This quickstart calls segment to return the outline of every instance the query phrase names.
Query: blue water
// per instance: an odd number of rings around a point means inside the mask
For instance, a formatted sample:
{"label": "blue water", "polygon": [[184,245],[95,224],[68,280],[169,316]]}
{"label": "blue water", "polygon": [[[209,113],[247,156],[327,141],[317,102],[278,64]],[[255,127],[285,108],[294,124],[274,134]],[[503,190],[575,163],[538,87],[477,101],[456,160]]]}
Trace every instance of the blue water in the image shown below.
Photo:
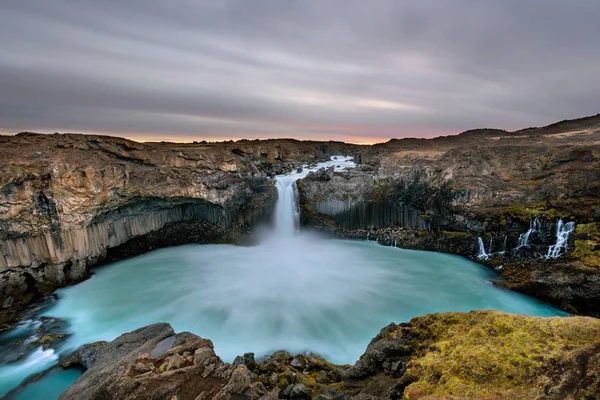
{"label": "blue water", "polygon": [[[190,331],[213,341],[217,354],[227,361],[244,352],[255,352],[258,356],[282,349],[295,353],[313,351],[336,363],[353,363],[364,351],[371,338],[390,322],[405,322],[415,316],[436,312],[487,309],[537,316],[556,316],[564,313],[533,298],[493,286],[489,280],[495,277],[493,271],[467,259],[452,255],[379,246],[373,242],[328,239],[309,232],[295,233],[293,240],[269,239],[254,247],[239,247],[231,245],[189,245],[159,250],[96,269],[93,278],[79,284],[59,290],[60,301],[45,311],[45,315],[68,320],[71,334],[62,348],[75,348],[83,344],[99,340],[110,340],[123,333],[155,322],[168,322],[178,331]],[[56,362],[57,354],[39,350],[26,361],[0,367],[0,393],[6,392],[31,373],[41,370]],[[57,387],[64,381],[59,377]],[[55,379],[48,377],[50,385]]]}
{"label": "blue water", "polygon": [[75,369],[69,369],[65,370],[58,368],[48,373],[41,379],[28,385],[21,391],[11,398],[11,400],[55,400],[82,375],[82,371]]}

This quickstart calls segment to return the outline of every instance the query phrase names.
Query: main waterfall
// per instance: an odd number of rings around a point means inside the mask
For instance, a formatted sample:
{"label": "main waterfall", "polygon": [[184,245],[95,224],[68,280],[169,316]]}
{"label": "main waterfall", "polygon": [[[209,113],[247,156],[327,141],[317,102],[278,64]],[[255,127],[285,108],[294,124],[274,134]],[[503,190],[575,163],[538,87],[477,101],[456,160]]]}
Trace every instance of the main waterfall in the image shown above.
{"label": "main waterfall", "polygon": [[340,172],[355,166],[355,164],[352,157],[338,156],[332,156],[329,161],[320,163],[311,168],[305,167],[295,172],[285,175],[279,175],[275,177],[278,196],[274,214],[275,216],[274,224],[275,228],[273,233],[275,238],[282,238],[289,237],[299,230],[299,211],[297,205],[297,191],[295,182],[300,179],[306,176],[309,172],[318,170],[320,168],[325,168],[334,167],[335,172]]}

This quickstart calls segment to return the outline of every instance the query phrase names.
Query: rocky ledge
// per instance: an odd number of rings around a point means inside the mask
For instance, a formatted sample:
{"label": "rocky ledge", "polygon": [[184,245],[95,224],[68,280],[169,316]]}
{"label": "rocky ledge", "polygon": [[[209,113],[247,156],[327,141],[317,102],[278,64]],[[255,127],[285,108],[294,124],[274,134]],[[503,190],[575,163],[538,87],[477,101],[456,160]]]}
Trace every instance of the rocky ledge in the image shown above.
{"label": "rocky ledge", "polygon": [[0,323],[12,318],[19,307],[53,291],[57,287],[75,283],[87,277],[90,266],[138,254],[158,247],[195,242],[232,242],[250,227],[269,220],[277,193],[268,177],[291,170],[301,163],[320,161],[333,154],[352,153],[357,146],[334,142],[303,142],[291,140],[243,141],[219,143],[139,143],[120,138],[90,135],[66,134],[43,135],[30,133],[22,133],[15,136],[0,136]]}
{"label": "rocky ledge", "polygon": [[222,361],[215,353],[211,341],[186,332],[176,334],[168,324],[155,324],[123,335],[111,342],[98,342],[84,346],[60,361],[63,368],[85,368],[85,373],[59,398],[64,399],[295,399],[430,399],[434,398],[497,399],[503,398],[532,399],[598,398],[600,394],[600,320],[586,317],[540,318],[511,315],[493,311],[474,311],[469,313],[452,313],[434,314],[415,318],[408,323],[388,325],[373,339],[362,356],[353,366],[332,364],[313,354],[292,355],[281,351],[257,361],[251,353],[240,356],[231,364]]}
{"label": "rocky ledge", "polygon": [[409,139],[395,140],[363,149],[357,156],[360,166],[342,174],[327,169],[312,173],[298,183],[302,223],[343,237],[376,240],[381,244],[406,248],[447,252],[467,256],[496,269],[502,276],[500,284],[547,300],[571,312],[600,316],[600,115],[570,121],[564,121],[542,128],[531,128],[514,132],[486,129],[467,131],[459,135],[428,139]]}

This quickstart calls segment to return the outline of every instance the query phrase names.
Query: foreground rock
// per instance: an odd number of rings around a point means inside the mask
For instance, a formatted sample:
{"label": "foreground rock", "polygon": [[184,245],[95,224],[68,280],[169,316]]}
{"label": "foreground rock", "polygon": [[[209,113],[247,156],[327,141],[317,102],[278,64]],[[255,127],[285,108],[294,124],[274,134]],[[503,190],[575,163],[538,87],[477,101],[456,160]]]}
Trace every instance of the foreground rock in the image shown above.
{"label": "foreground rock", "polygon": [[291,355],[282,351],[257,362],[251,353],[238,357],[232,365],[224,362],[215,355],[211,342],[189,333],[175,334],[168,324],[152,325],[124,335],[109,343],[101,342],[84,346],[63,362],[64,366],[83,366],[87,370],[76,383],[62,395],[60,399],[303,399],[450,398],[472,399],[497,398],[532,399],[599,398],[600,391],[600,320],[582,317],[560,318],[537,318],[511,315],[490,311],[476,311],[468,313],[448,313],[423,316],[404,324],[387,326],[372,340],[363,356],[354,366],[336,366],[315,355]]}
{"label": "foreground rock", "polygon": [[[564,121],[545,127],[511,132],[487,129],[468,131],[458,135],[429,139],[402,139],[368,147],[358,154],[359,167],[344,173],[322,171],[310,175],[298,182],[302,222],[343,237],[376,240],[381,244],[406,248],[447,252],[471,257],[499,270],[507,281],[505,286],[545,299],[572,312],[600,316],[600,115],[571,121]],[[575,225],[564,244],[549,256],[549,249],[557,244],[557,230],[569,222]]]}

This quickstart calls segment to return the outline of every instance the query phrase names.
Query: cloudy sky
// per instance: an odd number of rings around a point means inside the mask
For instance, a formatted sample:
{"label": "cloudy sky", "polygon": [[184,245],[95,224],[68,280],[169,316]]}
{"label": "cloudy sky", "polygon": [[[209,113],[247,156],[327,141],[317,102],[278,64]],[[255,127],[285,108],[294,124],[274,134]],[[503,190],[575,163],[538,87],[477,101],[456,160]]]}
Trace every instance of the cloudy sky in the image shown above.
{"label": "cloudy sky", "polygon": [[600,113],[600,0],[513,0],[491,1],[461,0],[172,0],[0,0],[0,132],[78,132],[112,134],[140,140],[202,140],[279,137],[373,142],[395,137],[431,137],[477,127],[519,128]]}

